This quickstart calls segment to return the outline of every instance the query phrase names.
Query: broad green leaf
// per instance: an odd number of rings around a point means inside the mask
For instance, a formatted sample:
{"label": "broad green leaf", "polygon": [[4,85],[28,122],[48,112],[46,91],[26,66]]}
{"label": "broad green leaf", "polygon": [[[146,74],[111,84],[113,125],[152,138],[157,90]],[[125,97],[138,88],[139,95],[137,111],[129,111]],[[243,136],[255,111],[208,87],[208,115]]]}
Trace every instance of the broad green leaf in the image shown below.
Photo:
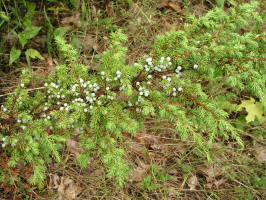
{"label": "broad green leaf", "polygon": [[26,54],[27,55],[32,58],[34,58],[32,59],[38,58],[42,60],[44,59],[38,51],[34,49],[27,49]]}
{"label": "broad green leaf", "polygon": [[26,39],[24,34],[23,33],[19,33],[18,36],[19,41],[23,49],[25,45],[27,43],[27,39]]}
{"label": "broad green leaf", "polygon": [[22,46],[23,49],[24,47],[27,42],[27,40],[34,38],[39,32],[41,28],[42,27],[32,26],[28,25],[25,29],[25,30],[18,34],[18,37],[20,42]]}
{"label": "broad green leaf", "polygon": [[23,23],[24,27],[32,27],[32,18],[34,17],[35,9],[35,4],[33,3],[27,2],[27,12],[23,19]]}
{"label": "broad green leaf", "polygon": [[25,30],[23,31],[23,35],[24,34],[26,39],[30,39],[35,37],[39,32],[41,29],[41,27],[33,26],[27,26]]}
{"label": "broad green leaf", "polygon": [[18,60],[21,54],[21,50],[17,49],[14,47],[13,46],[10,52],[10,54],[9,65],[11,65],[14,61]]}
{"label": "broad green leaf", "polygon": [[238,106],[241,108],[245,108],[248,113],[247,117],[246,115],[246,120],[248,123],[254,121],[256,117],[257,117],[260,122],[264,121],[263,112],[263,105],[259,102],[254,102],[256,101],[252,98],[249,99],[251,100],[243,100],[241,104]]}
{"label": "broad green leaf", "polygon": [[56,28],[54,32],[54,36],[56,37],[57,36],[62,36],[60,37],[65,36],[63,35],[67,32],[67,28],[65,27],[58,27],[60,28]]}
{"label": "broad green leaf", "polygon": [[29,66],[30,64],[30,58],[34,58],[32,59],[38,58],[42,60],[44,59],[38,51],[34,49],[26,49],[28,50],[24,53],[26,54],[26,59]]}
{"label": "broad green leaf", "polygon": [[35,4],[33,3],[27,2],[27,12],[25,16],[24,15],[24,20],[26,21],[29,20],[27,21],[32,21],[33,16],[34,18],[35,8]]}

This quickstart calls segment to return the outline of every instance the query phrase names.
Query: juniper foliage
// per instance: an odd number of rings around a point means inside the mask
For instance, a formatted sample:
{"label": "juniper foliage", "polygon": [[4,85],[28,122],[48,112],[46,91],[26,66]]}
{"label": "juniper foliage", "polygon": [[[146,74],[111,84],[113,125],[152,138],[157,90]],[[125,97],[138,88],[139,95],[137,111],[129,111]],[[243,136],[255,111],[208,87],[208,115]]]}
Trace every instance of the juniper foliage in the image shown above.
{"label": "juniper foliage", "polygon": [[111,44],[99,59],[100,66],[98,72],[91,72],[90,67],[80,64],[78,60],[78,52],[60,36],[55,37],[63,63],[57,66],[57,71],[45,79],[44,89],[32,92],[27,89],[31,84],[33,76],[29,69],[23,69],[21,83],[12,95],[8,96],[0,112],[1,127],[0,138],[2,142],[1,152],[5,152],[9,156],[8,165],[0,167],[0,180],[4,181],[8,176],[8,171],[14,167],[22,160],[27,164],[34,166],[34,172],[29,183],[36,184],[41,187],[45,178],[46,163],[54,161],[61,162],[61,150],[65,141],[73,135],[75,129],[79,129],[81,133],[79,137],[83,152],[76,158],[81,167],[86,167],[91,155],[99,156],[106,167],[108,177],[115,179],[118,186],[122,186],[127,179],[129,168],[126,162],[123,158],[124,152],[120,145],[125,139],[124,133],[130,133],[134,136],[139,131],[144,128],[145,117],[151,115],[156,119],[165,119],[175,126],[177,132],[184,141],[193,140],[209,158],[208,149],[216,138],[234,139],[239,145],[244,146],[237,129],[232,126],[229,119],[230,112],[236,111],[235,101],[240,94],[249,94],[259,99],[266,109],[265,95],[265,32],[260,32],[260,27],[263,23],[263,19],[256,11],[258,2],[253,2],[229,9],[229,14],[219,8],[215,8],[199,19],[192,15],[187,16],[187,22],[184,26],[184,30],[174,31],[158,36],[149,57],[140,58],[133,66],[126,63],[127,48],[126,46],[127,38],[120,30],[111,35]]}

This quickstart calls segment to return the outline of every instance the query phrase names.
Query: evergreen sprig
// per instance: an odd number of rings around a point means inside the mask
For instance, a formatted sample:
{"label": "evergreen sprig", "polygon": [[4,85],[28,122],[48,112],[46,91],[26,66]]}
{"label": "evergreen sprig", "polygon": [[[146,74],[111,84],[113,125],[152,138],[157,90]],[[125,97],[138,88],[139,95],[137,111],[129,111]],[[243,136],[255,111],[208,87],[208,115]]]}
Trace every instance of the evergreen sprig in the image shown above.
{"label": "evergreen sprig", "polygon": [[[184,141],[193,139],[196,144],[204,151],[209,159],[208,150],[213,141],[218,137],[222,136],[226,139],[235,139],[239,145],[244,146],[236,128],[231,125],[228,116],[237,107],[231,102],[242,93],[248,93],[258,98],[266,108],[264,96],[265,90],[265,69],[263,61],[265,61],[265,32],[260,32],[259,27],[263,22],[262,18],[256,11],[258,2],[253,2],[229,9],[228,14],[219,8],[215,8],[199,19],[192,15],[187,16],[187,21],[183,30],[173,31],[157,37],[149,57],[142,58],[132,66],[126,64],[127,47],[123,46],[127,42],[127,38],[120,30],[111,35],[111,44],[99,60],[100,66],[97,72],[91,74],[89,66],[79,64],[77,51],[60,36],[54,37],[64,61],[62,65],[57,66],[57,71],[53,73],[45,80],[44,89],[33,93],[26,89],[30,84],[33,76],[29,69],[23,69],[21,83],[15,90],[15,94],[9,96],[0,110],[2,151],[6,151],[10,157],[8,167],[14,167],[21,159],[26,163],[34,166],[34,173],[29,182],[41,187],[45,176],[45,163],[61,160],[60,150],[66,139],[71,137],[76,129],[80,130],[80,141],[83,151],[77,158],[80,167],[86,167],[90,157],[95,154],[102,158],[102,162],[106,165],[108,177],[116,179],[118,185],[122,186],[126,180],[129,169],[123,157],[124,152],[118,143],[124,140],[123,132],[134,134],[144,128],[145,117],[151,115],[156,119],[166,119],[174,125],[179,135]],[[0,180],[4,180],[6,169],[0,168]]]}

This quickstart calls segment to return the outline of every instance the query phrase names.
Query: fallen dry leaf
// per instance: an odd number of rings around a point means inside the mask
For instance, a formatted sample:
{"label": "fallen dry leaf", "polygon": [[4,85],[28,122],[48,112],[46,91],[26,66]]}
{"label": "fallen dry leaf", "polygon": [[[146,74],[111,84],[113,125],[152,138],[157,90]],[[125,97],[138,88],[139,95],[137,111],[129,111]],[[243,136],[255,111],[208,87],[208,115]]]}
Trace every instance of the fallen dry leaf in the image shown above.
{"label": "fallen dry leaf", "polygon": [[44,61],[47,63],[46,68],[48,74],[56,72],[56,65],[58,64],[57,61],[50,56],[46,54],[44,55],[45,59]]}
{"label": "fallen dry leaf", "polygon": [[53,61],[53,58],[49,56],[45,56],[43,57],[47,57],[47,62],[48,66],[53,66],[54,65]]}
{"label": "fallen dry leaf", "polygon": [[129,177],[129,182],[133,183],[134,182],[139,182],[143,180],[143,179],[150,167],[150,165],[147,165],[141,162],[140,161],[140,165],[137,168],[132,171]]}
{"label": "fallen dry leaf", "polygon": [[66,145],[70,153],[74,154],[76,156],[82,152],[83,150],[81,146],[80,147],[80,143],[72,139],[70,139],[66,141]]}
{"label": "fallen dry leaf", "polygon": [[222,179],[215,181],[214,180],[214,184],[217,188],[221,185],[225,183],[227,179],[223,179],[222,177]]}
{"label": "fallen dry leaf", "polygon": [[131,141],[133,142],[128,145],[128,150],[129,148],[130,152],[134,152],[138,154],[145,154],[145,152],[146,152],[144,147],[142,146],[144,145],[141,145],[133,141]]}
{"label": "fallen dry leaf", "polygon": [[53,189],[57,189],[59,186],[60,178],[57,174],[53,174],[51,178],[52,180],[51,181],[51,185],[53,185]]}
{"label": "fallen dry leaf", "polygon": [[256,154],[255,155],[256,157],[259,162],[266,162],[266,148],[260,146],[260,148],[259,146],[256,150]]}
{"label": "fallen dry leaf", "polygon": [[178,12],[181,12],[182,11],[181,6],[179,2],[174,2],[176,1],[172,2],[169,2],[168,6],[169,4],[169,8],[170,6],[174,11]]}
{"label": "fallen dry leaf", "polygon": [[162,2],[156,7],[160,8],[167,7],[169,3],[169,1],[167,0],[162,0]]}
{"label": "fallen dry leaf", "polygon": [[211,165],[203,169],[202,170],[202,171],[207,177],[206,176],[207,182],[212,182],[215,178],[215,177],[219,176],[223,174],[223,170],[216,165],[214,164]]}
{"label": "fallen dry leaf", "polygon": [[187,185],[189,186],[190,190],[195,190],[198,183],[198,180],[196,175],[192,176],[187,180]]}
{"label": "fallen dry leaf", "polygon": [[61,21],[62,25],[68,27],[68,29],[71,29],[73,25],[78,28],[82,26],[81,25],[80,13],[75,13],[74,15],[67,17],[63,18]]}
{"label": "fallen dry leaf", "polygon": [[84,50],[89,51],[87,50],[95,49],[93,50],[97,51],[98,47],[95,41],[95,38],[93,36],[89,35],[87,35],[83,40],[82,45]]}
{"label": "fallen dry leaf", "polygon": [[137,132],[136,139],[139,143],[145,144],[146,146],[149,145],[156,143],[159,143],[159,139],[155,136],[154,135],[148,134],[144,131],[142,131],[138,133]]}
{"label": "fallen dry leaf", "polygon": [[217,189],[220,185],[221,185],[225,183],[227,179],[225,179],[221,178],[221,179],[213,181],[214,182],[210,182],[205,185],[206,188],[211,189],[213,188],[213,185],[215,185]]}
{"label": "fallen dry leaf", "polygon": [[163,144],[152,144],[151,147],[152,149],[161,153],[165,155],[167,154],[168,150],[168,146]]}
{"label": "fallen dry leaf", "polygon": [[170,168],[172,169],[168,169],[167,172],[168,174],[173,175],[177,175],[179,173],[177,169],[175,168]]}
{"label": "fallen dry leaf", "polygon": [[80,193],[81,189],[81,188],[75,184],[73,180],[68,177],[61,177],[61,182],[58,188],[59,198],[57,199],[62,200],[74,200],[79,193]]}
{"label": "fallen dry leaf", "polygon": [[103,169],[97,169],[93,171],[90,175],[94,177],[99,177],[103,175],[104,173]]}
{"label": "fallen dry leaf", "polygon": [[215,164],[211,164],[206,166],[205,166],[200,169],[200,171],[204,174],[206,178],[207,184],[205,185],[207,189],[208,188],[211,189],[213,185],[217,185],[215,186],[217,187],[224,183],[227,180],[221,180],[223,179],[216,180],[216,178],[224,173],[224,171],[216,165]]}
{"label": "fallen dry leaf", "polygon": [[173,1],[165,0],[164,0],[156,7],[161,8],[167,8],[167,11],[165,12],[171,12],[171,10],[173,10],[177,12],[182,12],[181,5],[179,2],[172,0]]}

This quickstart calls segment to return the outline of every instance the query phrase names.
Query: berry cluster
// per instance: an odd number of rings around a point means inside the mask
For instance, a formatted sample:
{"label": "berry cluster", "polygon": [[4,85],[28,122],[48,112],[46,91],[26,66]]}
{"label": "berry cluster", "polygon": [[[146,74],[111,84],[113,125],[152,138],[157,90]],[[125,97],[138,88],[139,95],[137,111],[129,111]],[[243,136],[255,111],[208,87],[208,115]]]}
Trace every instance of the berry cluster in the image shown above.
{"label": "berry cluster", "polygon": [[175,71],[176,73],[176,77],[180,78],[179,77],[181,76],[181,72],[182,68],[181,66],[178,66]]}
{"label": "berry cluster", "polygon": [[112,80],[115,81],[119,80],[121,78],[122,72],[119,70],[116,71],[116,76],[112,78],[112,77],[105,75],[107,74],[103,71],[100,72],[100,74],[103,80],[104,80],[105,78],[106,82],[111,82]]}
{"label": "berry cluster", "polygon": [[7,108],[5,107],[3,106],[5,105],[1,105],[1,109],[3,112],[7,112]]}
{"label": "berry cluster", "polygon": [[[118,91],[113,87],[115,82],[121,78],[122,73],[119,69],[112,75],[107,75],[104,70],[99,73],[102,80],[106,80],[100,86],[96,80],[84,80],[83,78],[79,78],[71,87],[67,86],[59,80],[55,82],[44,82],[45,92],[46,90],[44,98],[48,100],[41,106],[41,113],[40,117],[46,122],[54,120],[52,112],[53,110],[57,110],[68,113],[71,113],[76,110],[86,113],[90,112],[95,106],[99,106],[107,103],[115,99]],[[144,66],[144,70],[146,73],[144,80],[136,81],[136,90],[137,88],[136,99],[132,98],[128,101],[127,106],[131,107],[136,104],[136,111],[140,113],[140,106],[145,98],[149,97],[151,92],[151,84],[154,78],[159,77],[164,81],[163,88],[170,88],[172,97],[176,97],[178,92],[183,92],[183,87],[175,87],[171,86],[172,76],[171,69],[168,68],[172,66],[171,57],[161,57],[157,64],[153,64],[153,59],[150,57],[146,59],[146,63]],[[18,119],[17,122],[22,130],[26,129],[26,124],[20,124],[27,121]],[[175,70],[177,78],[181,76],[182,67],[178,66]],[[121,91],[125,91],[125,86],[118,85],[117,88]],[[22,105],[22,97],[20,96],[16,99]],[[2,111],[6,113],[7,109],[2,105]],[[21,82],[20,87],[24,89],[25,84]],[[51,130],[53,129],[52,123],[48,123]],[[198,66],[195,64],[193,68],[197,70]],[[136,66],[140,64],[136,63],[133,65]],[[2,146],[6,146],[5,142]]]}
{"label": "berry cluster", "polygon": [[154,71],[161,72],[162,70],[166,70],[168,67],[172,65],[171,59],[170,57],[164,58],[166,57],[162,57],[161,56],[160,61],[158,65],[154,65],[152,62],[152,58],[151,57],[146,59],[147,64],[144,67],[146,72],[150,72]]}
{"label": "berry cluster", "polygon": [[1,147],[2,146],[3,149],[8,143],[6,140],[7,137],[4,137],[1,139],[3,143],[2,143]]}
{"label": "berry cluster", "polygon": [[9,144],[12,146],[10,147],[15,147],[16,143],[17,145],[18,140],[17,139],[13,139],[11,142],[7,136],[3,137],[2,137],[1,141],[2,141],[1,147],[4,148]]}

